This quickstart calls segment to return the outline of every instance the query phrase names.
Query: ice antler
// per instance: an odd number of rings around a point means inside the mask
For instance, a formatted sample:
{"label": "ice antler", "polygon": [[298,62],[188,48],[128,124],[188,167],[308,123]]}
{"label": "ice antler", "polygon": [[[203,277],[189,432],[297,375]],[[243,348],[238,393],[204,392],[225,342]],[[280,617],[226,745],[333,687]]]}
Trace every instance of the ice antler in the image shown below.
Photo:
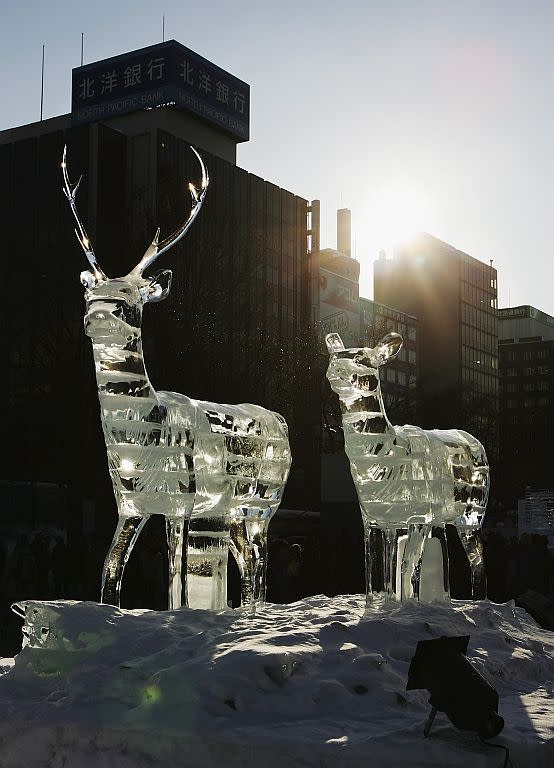
{"label": "ice antler", "polygon": [[131,272],[130,275],[141,275],[159,256],[167,251],[181,239],[189,229],[200,210],[209,184],[209,177],[205,166],[199,153],[191,146],[192,150],[200,162],[202,173],[201,191],[200,194],[194,184],[189,183],[189,189],[193,203],[191,211],[186,221],[176,230],[169,236],[160,243],[158,241],[160,230],[158,227],[153,240],[141,260]]}
{"label": "ice antler", "polygon": [[76,183],[71,184],[68,176],[66,159],[67,153],[67,147],[65,144],[61,164],[64,183],[63,191],[68,201],[77,224],[75,231],[78,240],[93,270],[97,280],[106,280],[108,279],[98,263],[89,238],[79,216],[76,205],[76,194],[82,179],[81,175]]}

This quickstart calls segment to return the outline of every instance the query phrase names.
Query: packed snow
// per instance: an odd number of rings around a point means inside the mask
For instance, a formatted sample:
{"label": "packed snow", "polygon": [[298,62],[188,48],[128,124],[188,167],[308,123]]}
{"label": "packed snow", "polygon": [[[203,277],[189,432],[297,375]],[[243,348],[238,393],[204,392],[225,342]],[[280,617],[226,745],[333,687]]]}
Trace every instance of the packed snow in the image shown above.
{"label": "packed snow", "polygon": [[276,768],[291,766],[499,766],[503,765],[504,753],[481,743],[474,733],[457,731],[442,714],[437,715],[430,738],[423,738],[423,726],[430,710],[426,690],[405,691],[408,669],[418,640],[470,634],[468,657],[498,691],[505,728],[494,741],[509,747],[513,766],[554,766],[554,635],[540,628],[523,610],[508,604],[458,602],[425,604],[412,602],[382,606],[365,613],[362,596],[314,597],[288,605],[268,605],[254,617],[243,611],[210,612],[183,608],[166,612],[120,610],[106,605],[67,601],[26,604],[31,641],[14,659],[0,661],[0,765],[4,768],[143,768],[158,766]]}

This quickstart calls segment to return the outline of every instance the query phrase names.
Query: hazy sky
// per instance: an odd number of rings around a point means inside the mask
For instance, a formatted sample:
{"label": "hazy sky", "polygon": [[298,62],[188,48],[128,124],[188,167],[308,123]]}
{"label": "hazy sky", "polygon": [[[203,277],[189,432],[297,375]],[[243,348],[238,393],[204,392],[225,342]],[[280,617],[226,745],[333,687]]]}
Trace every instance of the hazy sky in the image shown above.
{"label": "hazy sky", "polygon": [[251,140],[238,148],[238,165],[309,199],[322,200],[322,246],[335,247],[336,208],[351,207],[356,255],[361,264],[361,291],[372,297],[372,265],[378,250],[413,227],[424,229],[487,263],[491,258],[499,271],[499,306],[529,303],[554,315],[553,209],[554,205],[554,2],[534,0],[457,0],[317,1],[305,0],[204,2],[124,0],[0,1],[0,129],[35,121],[39,117],[41,45],[46,44],[45,118],[70,111],[71,68],[80,64],[81,31],[85,32],[85,63],[161,41],[163,13],[167,39],[174,38],[251,84]]}

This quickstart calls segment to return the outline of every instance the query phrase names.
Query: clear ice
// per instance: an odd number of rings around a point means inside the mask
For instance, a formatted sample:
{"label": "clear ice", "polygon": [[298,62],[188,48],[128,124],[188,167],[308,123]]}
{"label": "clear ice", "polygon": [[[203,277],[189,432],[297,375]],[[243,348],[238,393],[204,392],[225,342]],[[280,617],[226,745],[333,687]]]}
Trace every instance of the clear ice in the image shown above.
{"label": "clear ice", "polygon": [[[169,608],[175,608],[187,602],[187,588],[182,579],[189,572],[189,603],[195,607],[227,608],[226,583],[227,556],[230,550],[236,560],[241,578],[241,603],[254,609],[265,601],[265,580],[267,565],[267,529],[270,518],[279,505],[291,462],[286,421],[278,414],[252,404],[224,405],[196,400],[181,394],[154,390],[146,371],[141,338],[142,309],[146,303],[164,300],[170,291],[171,273],[168,269],[146,278],[142,272],[185,235],[202,206],[209,181],[203,162],[194,148],[202,169],[202,184],[200,192],[191,183],[192,211],[182,226],[166,239],[159,243],[159,230],[138,265],[124,277],[108,278],[100,267],[76,209],[75,198],[79,183],[71,184],[67,173],[65,149],[62,163],[64,190],[77,224],[76,234],[92,269],[80,275],[85,289],[85,332],[92,340],[103,430],[110,473],[118,509],[118,524],[104,564],[100,602],[119,605],[123,572],[134,545],[149,515],[158,514],[165,516],[169,551]],[[189,549],[189,566],[183,563]]]}
{"label": "clear ice", "polygon": [[436,600],[448,598],[448,562],[445,533],[446,522],[456,526],[470,563],[473,597],[485,598],[485,588],[481,527],[487,503],[489,487],[489,468],[484,448],[476,438],[462,430],[425,430],[412,425],[393,426],[387,418],[379,378],[379,368],[399,353],[403,340],[399,334],[389,333],[373,348],[345,348],[339,335],[333,332],[325,337],[330,357],[327,376],[332,389],[339,396],[346,451],[359,501],[364,526],[366,550],[366,590],[369,603],[373,594],[372,573],[380,573],[386,596],[393,599],[420,598],[422,556],[425,545],[435,552],[438,546],[429,547],[431,537],[439,540],[443,566],[442,583],[431,593]]}

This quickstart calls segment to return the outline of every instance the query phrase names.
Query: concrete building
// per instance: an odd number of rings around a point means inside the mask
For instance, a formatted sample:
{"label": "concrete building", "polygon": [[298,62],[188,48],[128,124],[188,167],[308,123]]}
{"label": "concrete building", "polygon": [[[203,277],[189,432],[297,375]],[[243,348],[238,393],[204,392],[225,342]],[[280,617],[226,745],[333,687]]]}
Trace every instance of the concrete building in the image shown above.
{"label": "concrete building", "polygon": [[497,272],[493,267],[480,261],[427,233],[420,233],[410,241],[398,246],[390,259],[381,256],[374,264],[374,295],[376,301],[418,318],[419,324],[419,367],[418,418],[421,426],[446,428],[455,426],[469,430],[483,441],[491,459],[495,456],[497,444],[496,425],[498,393],[497,292]]}
{"label": "concrete building", "polygon": [[516,499],[524,497],[529,486],[536,488],[554,488],[552,473],[554,452],[554,317],[528,305],[498,309],[500,393],[500,451],[503,495],[507,504],[514,508]]}

